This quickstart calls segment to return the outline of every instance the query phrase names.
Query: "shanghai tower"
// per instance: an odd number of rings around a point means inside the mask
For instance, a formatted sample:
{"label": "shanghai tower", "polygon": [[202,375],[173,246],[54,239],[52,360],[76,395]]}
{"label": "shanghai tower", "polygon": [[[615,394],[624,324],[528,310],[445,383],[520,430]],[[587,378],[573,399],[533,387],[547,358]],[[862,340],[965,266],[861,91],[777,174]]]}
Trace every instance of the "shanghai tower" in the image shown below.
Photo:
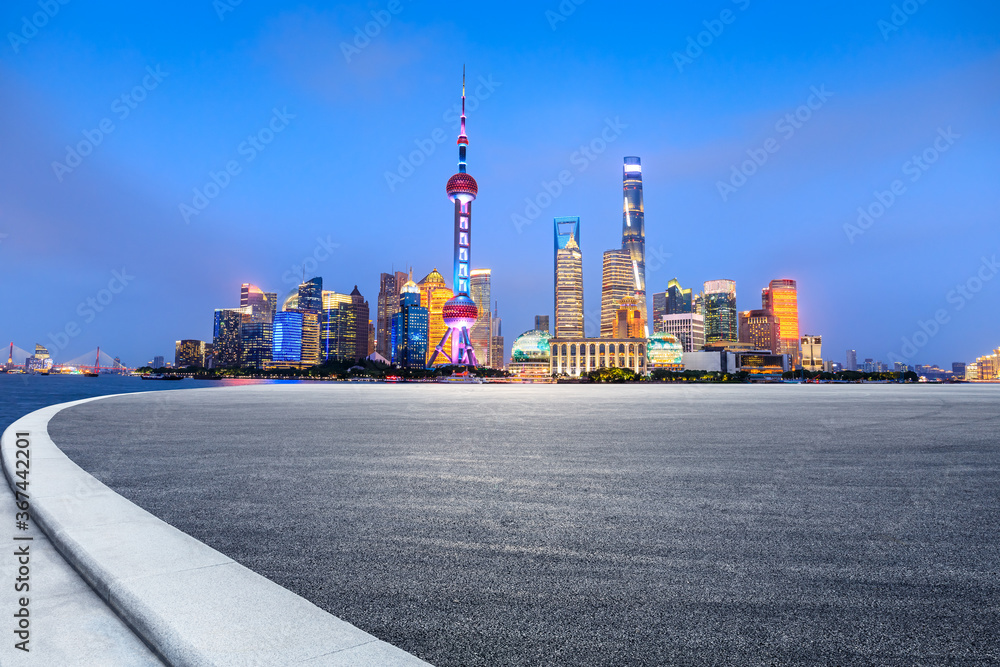
{"label": "shanghai tower", "polygon": [[642,174],[640,157],[624,157],[623,185],[624,199],[623,216],[622,249],[628,252],[632,265],[635,297],[640,305],[643,321],[648,323],[647,311],[645,263],[645,243]]}
{"label": "shanghai tower", "polygon": [[453,288],[455,295],[444,304],[442,314],[447,330],[435,349],[429,363],[433,366],[440,356],[455,365],[479,365],[471,342],[470,331],[477,319],[478,311],[477,306],[469,294],[471,273],[471,204],[478,194],[478,185],[475,179],[467,173],[466,156],[469,142],[466,134],[465,95],[465,79],[463,71],[461,130],[458,138],[459,156],[458,172],[448,180],[446,188],[447,195],[454,205],[454,277]]}

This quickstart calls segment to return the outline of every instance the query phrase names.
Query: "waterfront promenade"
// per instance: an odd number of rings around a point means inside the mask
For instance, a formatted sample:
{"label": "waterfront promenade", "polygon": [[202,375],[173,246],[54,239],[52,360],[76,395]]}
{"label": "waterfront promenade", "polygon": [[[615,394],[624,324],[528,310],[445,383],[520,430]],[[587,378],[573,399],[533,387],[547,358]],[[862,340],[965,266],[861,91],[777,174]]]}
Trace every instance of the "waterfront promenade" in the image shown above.
{"label": "waterfront promenade", "polygon": [[993,529],[1000,521],[999,397],[995,387],[861,386],[393,386],[328,385],[247,387],[112,397],[64,410],[50,424],[51,437],[74,460],[120,494],[228,557],[374,636],[436,665],[787,664],[987,664],[998,659],[998,549]]}

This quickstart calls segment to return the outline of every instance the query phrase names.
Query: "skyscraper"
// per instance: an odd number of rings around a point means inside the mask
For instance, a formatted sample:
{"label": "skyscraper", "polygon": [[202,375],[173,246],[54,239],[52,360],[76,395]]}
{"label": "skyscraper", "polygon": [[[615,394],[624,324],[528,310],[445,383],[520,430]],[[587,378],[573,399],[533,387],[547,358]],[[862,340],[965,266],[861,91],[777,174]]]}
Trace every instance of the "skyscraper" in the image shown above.
{"label": "skyscraper", "polygon": [[334,359],[353,359],[357,349],[357,323],[356,314],[351,296],[333,291],[324,290],[322,294],[323,298],[323,307],[320,319],[320,340],[321,356],[323,361]]}
{"label": "skyscraper", "polygon": [[615,313],[614,328],[614,339],[626,339],[637,338],[646,339],[646,325],[639,302],[634,296],[622,298]]}
{"label": "skyscraper", "polygon": [[[448,329],[443,320],[443,310],[445,303],[453,297],[453,292],[447,288],[444,278],[436,268],[421,280],[418,286],[421,292],[421,304],[428,309],[429,323],[429,342],[441,340]],[[427,365],[431,365],[431,359],[435,351],[432,343],[428,345]]]}
{"label": "skyscraper", "polygon": [[556,251],[555,266],[556,281],[555,288],[555,337],[584,337],[584,309],[582,269],[582,252],[571,233],[564,247]]}
{"label": "skyscraper", "polygon": [[477,305],[469,295],[471,271],[471,204],[478,195],[478,183],[466,170],[466,155],[469,142],[466,132],[465,97],[465,78],[463,73],[461,131],[458,139],[459,151],[458,172],[449,179],[446,188],[447,195],[454,205],[454,275],[453,286],[456,294],[444,304],[442,319],[448,330],[437,344],[431,358],[432,365],[439,357],[451,364],[466,365],[480,365],[470,337],[470,330],[476,321],[478,313]]}
{"label": "skyscraper", "polygon": [[572,237],[579,249],[581,245],[581,226],[579,217],[572,216],[570,217],[558,217],[554,218],[554,276],[553,286],[558,285],[558,274],[557,270],[559,251],[565,248]]}
{"label": "skyscraper", "polygon": [[759,310],[743,311],[739,313],[739,342],[753,345],[755,350],[768,350],[775,354],[780,354],[781,343],[779,335],[779,320],[770,310]]}
{"label": "skyscraper", "polygon": [[706,343],[721,342],[738,342],[738,315],[736,305],[736,287],[734,281],[722,279],[704,282],[705,337]]}
{"label": "skyscraper", "polygon": [[407,281],[408,277],[406,273],[396,271],[392,273],[381,273],[380,278],[380,288],[377,306],[376,337],[376,352],[387,359],[391,359],[392,354],[391,337],[392,316],[400,310],[400,295],[402,287]]}
{"label": "skyscraper", "polygon": [[622,248],[629,253],[632,266],[634,290],[634,295],[639,304],[644,322],[648,319],[646,294],[644,214],[642,171],[640,157],[625,157],[623,168],[623,190],[624,194]]}
{"label": "skyscraper", "polygon": [[319,313],[322,308],[322,303],[323,281],[321,277],[315,277],[298,285],[298,294],[297,309],[304,312]]}
{"label": "skyscraper", "polygon": [[266,363],[271,361],[273,341],[273,321],[261,322],[244,320],[241,327],[241,365],[250,368],[263,369]]}
{"label": "skyscraper", "polygon": [[657,327],[657,331],[674,335],[681,342],[684,352],[693,352],[701,350],[705,344],[705,324],[703,315],[695,313],[681,313],[683,314],[664,315]]}
{"label": "skyscraper", "polygon": [[856,350],[847,350],[846,366],[845,370],[853,371],[857,371],[858,367],[857,360],[857,354]]}
{"label": "skyscraper", "polygon": [[617,249],[604,251],[603,259],[602,282],[601,317],[600,337],[613,337],[614,319],[617,307],[623,298],[630,296],[635,296],[633,266],[631,256],[627,250]]}
{"label": "skyscraper", "polygon": [[491,366],[490,349],[490,343],[492,327],[491,323],[492,315],[489,306],[491,299],[491,269],[477,269],[471,271],[470,290],[470,295],[477,308],[477,318],[470,331],[470,337],[474,350],[476,350],[479,363],[486,366]]}
{"label": "skyscraper", "polygon": [[392,346],[391,361],[404,369],[424,369],[427,358],[428,338],[428,310],[420,304],[421,294],[417,285],[410,279],[404,283],[400,295],[400,310],[392,316],[392,331],[391,338]]}
{"label": "skyscraper", "polygon": [[241,364],[241,327],[244,314],[249,314],[249,308],[233,308],[231,309],[216,309],[214,314],[213,331],[213,343],[215,367],[235,367]]}
{"label": "skyscraper", "polygon": [[535,318],[534,331],[542,331],[550,334],[550,321],[548,315],[536,315]]}
{"label": "skyscraper", "polygon": [[498,312],[498,303],[496,301],[492,318],[491,358],[492,362],[492,367],[501,370],[505,367],[505,361],[504,348],[505,350],[504,338],[502,334],[502,321]]}
{"label": "skyscraper", "polygon": [[274,317],[272,345],[272,362],[278,362],[299,364],[302,360],[303,312],[290,310],[276,313]]}
{"label": "skyscraper", "polygon": [[817,335],[805,335],[801,337],[802,365],[803,369],[814,372],[823,370],[822,352],[821,351],[822,337]]}
{"label": "skyscraper", "polygon": [[762,309],[771,311],[779,318],[781,347],[778,353],[791,355],[793,368],[801,363],[798,305],[797,300],[797,285],[795,280],[785,279],[771,280],[769,286],[762,291]]}
{"label": "skyscraper", "polygon": [[356,284],[351,293],[351,307],[354,313],[355,331],[355,348],[353,352],[350,356],[355,359],[362,359],[369,356],[369,345],[371,325],[369,303],[363,298]]}
{"label": "skyscraper", "polygon": [[320,343],[320,320],[322,313],[322,305],[323,283],[321,277],[315,277],[303,283],[298,286],[297,311],[302,314],[301,337],[301,347],[300,362],[315,365],[320,363],[321,354]]}
{"label": "skyscraper", "polygon": [[175,368],[196,367],[203,367],[205,362],[205,342],[198,340],[180,340],[175,343]]}
{"label": "skyscraper", "polygon": [[250,322],[261,322],[272,323],[274,314],[277,309],[277,294],[270,292],[265,292],[255,285],[244,283],[241,287],[241,308],[250,307],[248,318]]}
{"label": "skyscraper", "polygon": [[692,312],[692,290],[682,288],[678,280],[675,278],[668,282],[666,293],[666,314],[683,314]]}

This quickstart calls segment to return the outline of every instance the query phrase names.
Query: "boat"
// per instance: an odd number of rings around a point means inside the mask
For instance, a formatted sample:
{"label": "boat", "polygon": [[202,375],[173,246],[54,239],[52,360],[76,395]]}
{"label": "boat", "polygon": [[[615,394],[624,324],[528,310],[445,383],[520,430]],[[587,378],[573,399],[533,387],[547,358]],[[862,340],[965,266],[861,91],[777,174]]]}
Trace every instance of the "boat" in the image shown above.
{"label": "boat", "polygon": [[140,376],[142,380],[179,380],[184,379],[180,376],[167,374],[168,375],[160,374],[148,374]]}

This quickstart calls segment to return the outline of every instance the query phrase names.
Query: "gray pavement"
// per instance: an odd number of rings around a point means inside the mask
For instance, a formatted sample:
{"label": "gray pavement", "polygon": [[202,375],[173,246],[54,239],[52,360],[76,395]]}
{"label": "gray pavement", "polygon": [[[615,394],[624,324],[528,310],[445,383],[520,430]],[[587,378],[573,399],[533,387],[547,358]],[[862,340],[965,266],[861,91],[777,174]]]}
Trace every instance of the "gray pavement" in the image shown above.
{"label": "gray pavement", "polygon": [[1000,523],[1000,386],[379,386],[333,385],[244,387],[110,398],[63,411],[48,426],[55,442],[84,469],[155,515],[348,622],[436,665],[880,664],[1000,664],[1000,553],[995,529]]}

